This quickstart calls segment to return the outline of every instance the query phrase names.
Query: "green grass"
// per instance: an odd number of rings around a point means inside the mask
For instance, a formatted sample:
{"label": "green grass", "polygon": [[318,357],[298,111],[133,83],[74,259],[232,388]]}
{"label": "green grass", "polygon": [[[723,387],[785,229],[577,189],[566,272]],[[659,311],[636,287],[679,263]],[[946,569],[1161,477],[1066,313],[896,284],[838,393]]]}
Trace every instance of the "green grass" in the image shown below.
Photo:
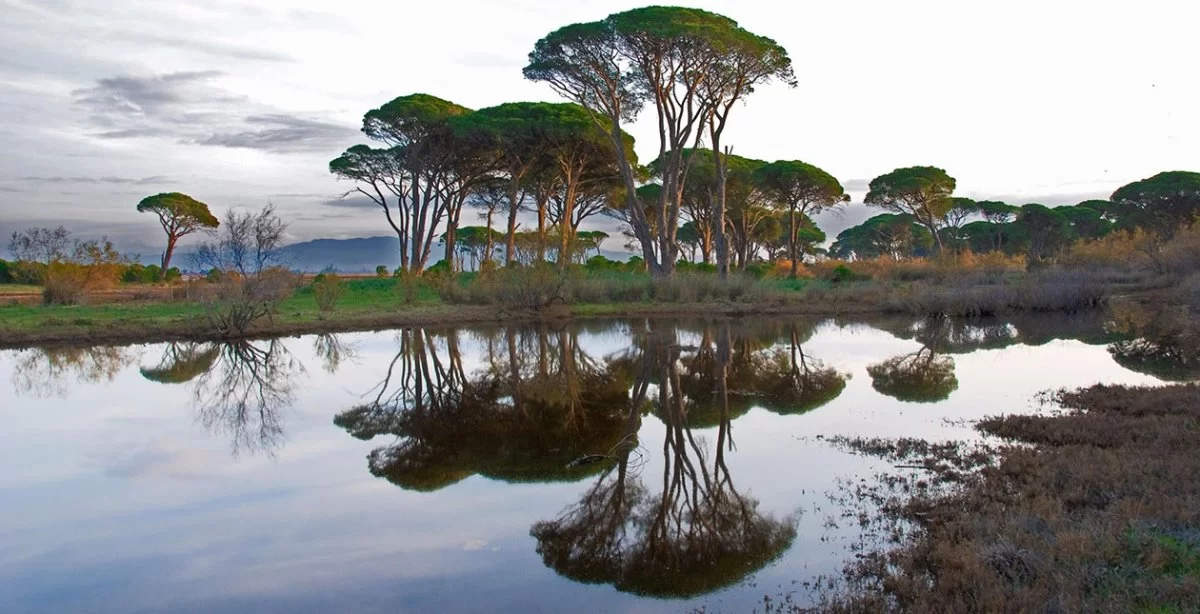
{"label": "green grass", "polygon": [[[193,330],[205,324],[205,307],[189,302],[160,302],[156,301],[59,306],[25,305],[0,305],[0,341],[6,333],[24,336],[45,332],[85,329],[164,330],[180,329]],[[411,303],[406,294],[399,291],[393,278],[378,279],[353,279],[345,281],[345,292],[332,312],[322,313],[317,307],[311,286],[306,284],[279,305],[274,321],[284,324],[302,324],[342,318],[365,318],[394,314],[398,312],[439,306],[443,304],[434,291],[426,286],[418,287]],[[17,287],[41,291],[37,286],[0,285],[8,293],[14,293],[11,289]]]}

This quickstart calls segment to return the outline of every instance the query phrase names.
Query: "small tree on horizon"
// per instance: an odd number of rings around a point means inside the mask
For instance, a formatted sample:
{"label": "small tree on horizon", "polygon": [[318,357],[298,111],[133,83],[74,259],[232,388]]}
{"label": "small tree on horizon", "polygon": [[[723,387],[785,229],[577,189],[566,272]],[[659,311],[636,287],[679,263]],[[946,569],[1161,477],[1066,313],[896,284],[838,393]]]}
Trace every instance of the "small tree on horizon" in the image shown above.
{"label": "small tree on horizon", "polygon": [[167,238],[167,245],[161,259],[161,269],[165,271],[169,270],[170,261],[178,241],[183,237],[201,230],[218,228],[220,222],[212,215],[207,205],[187,195],[176,192],[158,194],[144,198],[137,206],[138,212],[150,212],[157,215]]}
{"label": "small tree on horizon", "polygon": [[942,169],[928,166],[914,166],[895,170],[875,178],[870,183],[869,192],[864,200],[865,204],[878,207],[893,213],[911,215],[915,221],[929,230],[939,251],[943,245],[939,229],[945,215],[953,205],[951,197],[957,182]]}

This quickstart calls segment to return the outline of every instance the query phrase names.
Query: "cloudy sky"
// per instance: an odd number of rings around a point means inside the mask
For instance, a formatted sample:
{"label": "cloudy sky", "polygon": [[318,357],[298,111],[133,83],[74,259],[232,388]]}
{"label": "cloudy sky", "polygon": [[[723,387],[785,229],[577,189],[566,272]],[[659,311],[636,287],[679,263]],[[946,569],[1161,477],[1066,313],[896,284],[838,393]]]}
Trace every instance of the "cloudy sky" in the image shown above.
{"label": "cloudy sky", "polygon": [[[535,41],[556,27],[640,5],[624,1],[493,0],[383,3],[365,0],[275,2],[124,0],[0,0],[0,237],[29,226],[65,224],[80,237],[110,235],[128,249],[157,253],[160,231],[152,218],[133,209],[142,196],[162,191],[186,191],[217,210],[274,203],[291,221],[293,240],[388,234],[379,211],[337,199],[350,186],[329,176],[326,162],[359,140],[362,113],[396,96],[424,91],[475,108],[516,100],[557,100],[548,87],[523,80],[521,70]],[[682,3],[720,12],[785,45],[796,65],[799,88],[762,88],[734,116],[726,138],[737,154],[766,159],[800,159],[819,165],[841,179],[860,201],[867,180],[899,166],[940,165],[957,178],[961,195],[1063,205],[1110,194],[1117,186],[1166,170],[1200,170],[1200,81],[1197,77],[1194,27],[1200,11],[1192,2],[1014,1],[999,3],[908,1],[777,2],[712,0]],[[653,132],[644,121],[632,129],[645,159],[653,156]],[[831,233],[868,215],[860,204],[842,218],[822,221]]]}

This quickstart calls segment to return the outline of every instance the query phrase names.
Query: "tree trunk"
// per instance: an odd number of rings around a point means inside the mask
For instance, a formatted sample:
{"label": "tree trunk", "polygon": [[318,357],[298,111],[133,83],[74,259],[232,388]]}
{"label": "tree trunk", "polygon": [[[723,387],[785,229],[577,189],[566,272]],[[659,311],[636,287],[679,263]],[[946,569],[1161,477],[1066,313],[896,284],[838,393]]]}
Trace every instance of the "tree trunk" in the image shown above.
{"label": "tree trunk", "polygon": [[611,121],[609,135],[616,152],[619,168],[626,190],[626,206],[628,210],[630,226],[639,242],[642,249],[642,256],[651,273],[655,274],[659,268],[655,261],[654,244],[644,210],[636,193],[637,186],[631,165],[624,149],[624,143],[619,122]]}
{"label": "tree trunk", "polygon": [[798,274],[799,263],[797,256],[797,242],[796,211],[795,206],[791,206],[789,214],[790,218],[789,229],[789,257],[791,260],[791,277],[796,278]]}
{"label": "tree trunk", "polygon": [[519,178],[514,177],[510,185],[509,198],[509,212],[507,228],[505,261],[506,265],[512,265],[515,257],[515,243],[516,221],[519,203]]}
{"label": "tree trunk", "polygon": [[447,225],[445,244],[445,252],[444,257],[451,273],[456,272],[455,259],[455,251],[457,224],[456,221],[450,220]]}
{"label": "tree trunk", "polygon": [[162,256],[161,263],[162,274],[164,281],[166,278],[166,273],[169,268],[170,262],[178,240],[177,236],[168,235],[168,239],[166,249]]}
{"label": "tree trunk", "polygon": [[567,168],[564,173],[565,185],[562,218],[559,223],[561,232],[561,238],[558,259],[559,268],[565,269],[570,262],[570,247],[572,226],[569,221],[572,214],[577,191],[577,183],[575,169]]}

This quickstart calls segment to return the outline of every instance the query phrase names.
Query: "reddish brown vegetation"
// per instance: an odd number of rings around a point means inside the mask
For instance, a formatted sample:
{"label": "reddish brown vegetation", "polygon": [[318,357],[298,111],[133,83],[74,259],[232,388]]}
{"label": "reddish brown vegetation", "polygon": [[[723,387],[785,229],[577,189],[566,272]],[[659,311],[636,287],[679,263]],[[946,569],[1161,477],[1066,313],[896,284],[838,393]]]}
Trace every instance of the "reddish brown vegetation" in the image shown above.
{"label": "reddish brown vegetation", "polygon": [[[930,446],[925,450],[908,442],[842,441],[854,449],[900,461],[916,458],[928,469],[951,468],[959,486],[944,490],[909,489],[904,504],[884,510],[919,525],[915,537],[896,549],[865,555],[849,567],[845,592],[822,603],[822,609],[851,612],[868,611],[960,612],[1077,611],[1192,611],[1200,601],[1200,457],[1200,386],[1192,384],[1160,388],[1101,386],[1056,395],[1068,412],[1051,416],[1010,416],[988,419],[978,425],[982,431],[1014,441],[998,450],[995,462],[986,462],[976,449],[957,453],[954,446]],[[983,463],[982,470],[961,474],[953,469]],[[947,451],[960,460],[946,462]]]}

